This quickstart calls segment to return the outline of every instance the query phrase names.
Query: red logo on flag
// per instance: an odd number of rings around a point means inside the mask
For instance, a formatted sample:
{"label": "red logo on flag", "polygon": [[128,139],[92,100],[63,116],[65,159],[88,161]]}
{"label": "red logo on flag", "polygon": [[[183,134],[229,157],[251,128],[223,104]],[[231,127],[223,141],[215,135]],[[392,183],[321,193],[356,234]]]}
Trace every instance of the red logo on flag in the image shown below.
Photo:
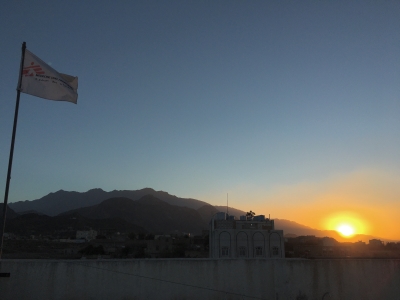
{"label": "red logo on flag", "polygon": [[45,73],[41,67],[40,65],[35,65],[34,62],[31,62],[31,65],[27,67],[23,68],[23,75],[26,76],[34,76],[36,74],[45,74]]}

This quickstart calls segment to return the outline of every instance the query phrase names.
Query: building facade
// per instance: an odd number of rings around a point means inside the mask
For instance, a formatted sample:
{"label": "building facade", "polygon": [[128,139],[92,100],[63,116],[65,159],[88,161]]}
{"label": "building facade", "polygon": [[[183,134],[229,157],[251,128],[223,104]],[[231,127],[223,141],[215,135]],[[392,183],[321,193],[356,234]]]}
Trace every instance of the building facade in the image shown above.
{"label": "building facade", "polygon": [[242,216],[239,220],[235,220],[235,218],[224,213],[218,213],[212,219],[210,223],[209,245],[210,253],[210,258],[226,259],[241,258],[285,258],[283,230],[274,230],[274,220],[267,219],[263,216],[248,217]]}

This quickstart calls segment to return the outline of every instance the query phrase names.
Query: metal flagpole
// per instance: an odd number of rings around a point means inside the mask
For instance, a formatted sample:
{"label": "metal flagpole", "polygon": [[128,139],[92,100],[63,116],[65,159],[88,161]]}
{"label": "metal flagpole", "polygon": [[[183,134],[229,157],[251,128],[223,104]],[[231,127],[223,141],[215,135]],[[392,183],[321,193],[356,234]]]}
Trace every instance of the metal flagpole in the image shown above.
{"label": "metal flagpole", "polygon": [[0,260],[1,260],[3,248],[4,232],[5,230],[6,216],[8,197],[9,188],[11,176],[11,173],[13,157],[15,139],[17,124],[18,115],[20,98],[20,92],[22,76],[22,72],[24,63],[26,44],[27,43],[23,42],[22,47],[22,51],[20,68],[17,92],[16,104],[15,111],[13,128],[12,137],[10,151],[7,178],[5,193],[3,207],[3,219],[0,225]]}

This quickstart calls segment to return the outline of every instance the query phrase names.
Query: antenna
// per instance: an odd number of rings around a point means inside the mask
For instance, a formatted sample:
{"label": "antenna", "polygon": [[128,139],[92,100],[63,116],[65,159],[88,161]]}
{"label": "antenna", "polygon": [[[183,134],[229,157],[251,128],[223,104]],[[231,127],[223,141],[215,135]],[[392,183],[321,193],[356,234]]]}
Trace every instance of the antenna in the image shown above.
{"label": "antenna", "polygon": [[226,208],[227,206],[226,212],[228,215],[228,192],[227,195],[227,203]]}

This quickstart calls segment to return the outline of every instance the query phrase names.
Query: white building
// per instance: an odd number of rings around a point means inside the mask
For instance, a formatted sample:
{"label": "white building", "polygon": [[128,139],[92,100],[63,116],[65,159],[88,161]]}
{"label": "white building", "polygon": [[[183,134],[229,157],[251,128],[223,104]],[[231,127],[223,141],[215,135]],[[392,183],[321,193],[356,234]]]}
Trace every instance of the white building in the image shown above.
{"label": "white building", "polygon": [[241,216],[240,220],[235,220],[233,216],[229,216],[224,213],[217,213],[212,219],[210,223],[210,235],[209,233],[210,242],[209,246],[210,252],[210,258],[226,258],[230,259],[235,258],[285,258],[283,230],[274,230],[274,220],[266,219],[263,215],[252,217]]}
{"label": "white building", "polygon": [[76,234],[76,239],[86,239],[84,240],[89,241],[95,239],[98,233],[97,232],[97,231],[91,229],[87,231],[80,231],[78,230]]}

